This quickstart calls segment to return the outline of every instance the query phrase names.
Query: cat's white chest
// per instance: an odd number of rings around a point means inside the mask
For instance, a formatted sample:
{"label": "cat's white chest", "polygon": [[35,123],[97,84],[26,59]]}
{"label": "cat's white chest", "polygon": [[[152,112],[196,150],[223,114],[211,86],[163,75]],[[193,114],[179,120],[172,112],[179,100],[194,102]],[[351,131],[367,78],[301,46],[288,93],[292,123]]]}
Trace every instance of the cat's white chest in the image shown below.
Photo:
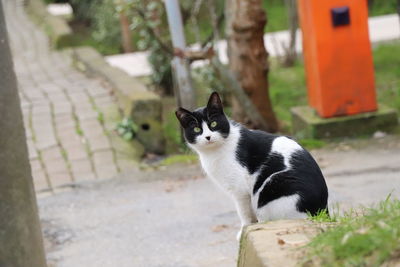
{"label": "cat's white chest", "polygon": [[239,164],[239,163],[235,158],[235,153],[225,151],[221,150],[222,151],[216,151],[205,154],[200,154],[200,158],[201,164],[208,177],[212,179],[212,180],[226,191],[230,193],[234,193],[238,191],[249,190],[249,186],[247,182],[249,174],[245,168]]}

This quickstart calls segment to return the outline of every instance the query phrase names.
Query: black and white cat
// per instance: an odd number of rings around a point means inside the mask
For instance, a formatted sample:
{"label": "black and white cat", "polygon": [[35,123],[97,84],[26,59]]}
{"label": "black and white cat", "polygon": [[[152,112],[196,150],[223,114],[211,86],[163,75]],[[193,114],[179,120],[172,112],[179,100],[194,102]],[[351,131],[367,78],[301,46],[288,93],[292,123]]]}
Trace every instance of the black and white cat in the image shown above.
{"label": "black and white cat", "polygon": [[199,108],[192,112],[182,108],[176,110],[176,115],[184,130],[184,134],[189,146],[199,155],[202,167],[209,177],[233,198],[242,226],[236,238],[240,238],[243,227],[252,223],[270,220],[285,219],[306,218],[308,213],[315,214],[327,208],[328,190],[320,168],[310,154],[296,142],[288,137],[274,135],[258,130],[250,130],[227,118],[224,113],[222,103],[218,94],[214,92],[210,97],[206,107]]}

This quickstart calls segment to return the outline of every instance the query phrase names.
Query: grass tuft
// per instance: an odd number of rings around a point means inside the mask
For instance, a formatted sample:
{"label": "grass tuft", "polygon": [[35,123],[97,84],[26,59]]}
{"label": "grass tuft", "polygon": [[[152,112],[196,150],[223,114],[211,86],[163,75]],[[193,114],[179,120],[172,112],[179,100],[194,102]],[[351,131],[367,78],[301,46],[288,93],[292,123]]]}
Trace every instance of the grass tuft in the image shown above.
{"label": "grass tuft", "polygon": [[325,209],[319,211],[317,211],[319,212],[315,215],[308,214],[308,216],[311,221],[318,222],[336,222],[336,216],[328,214],[330,213]]}
{"label": "grass tuft", "polygon": [[[364,208],[362,213],[358,214],[353,211],[343,216],[336,218],[337,226],[329,228],[324,232],[318,235],[308,246],[308,257],[310,260],[306,263],[307,265],[311,263],[323,266],[379,266],[385,262],[392,260],[398,256],[400,252],[400,200],[392,200],[389,196],[386,200],[382,202],[375,208]],[[316,216],[317,219],[327,219],[322,216]]]}

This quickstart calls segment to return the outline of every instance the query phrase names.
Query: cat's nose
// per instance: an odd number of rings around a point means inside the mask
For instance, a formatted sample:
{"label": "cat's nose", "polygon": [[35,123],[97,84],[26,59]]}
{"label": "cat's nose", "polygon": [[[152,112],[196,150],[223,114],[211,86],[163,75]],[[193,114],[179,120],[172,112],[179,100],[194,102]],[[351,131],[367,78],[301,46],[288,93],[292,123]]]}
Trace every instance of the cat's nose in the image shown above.
{"label": "cat's nose", "polygon": [[211,136],[206,136],[205,138],[208,140],[212,139],[211,138]]}

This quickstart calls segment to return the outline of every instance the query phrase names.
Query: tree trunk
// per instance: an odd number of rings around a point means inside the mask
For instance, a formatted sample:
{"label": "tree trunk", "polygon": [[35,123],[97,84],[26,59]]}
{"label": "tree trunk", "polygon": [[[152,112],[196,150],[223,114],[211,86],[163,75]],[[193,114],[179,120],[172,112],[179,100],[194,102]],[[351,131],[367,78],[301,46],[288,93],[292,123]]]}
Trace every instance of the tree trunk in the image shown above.
{"label": "tree trunk", "polygon": [[259,128],[275,133],[278,129],[278,123],[271,105],[269,97],[269,86],[267,78],[269,67],[267,60],[268,54],[265,48],[263,38],[266,21],[266,15],[262,8],[262,0],[235,0],[234,4],[231,8],[231,17],[228,22],[232,31],[228,37],[229,57],[229,66],[239,81],[241,86],[245,92],[250,98],[268,125],[266,129],[258,122],[245,117],[243,110],[237,102],[232,106],[234,110],[233,115],[235,119],[245,123],[252,127]]}
{"label": "tree trunk", "polygon": [[128,53],[133,52],[132,42],[131,37],[131,35],[129,27],[130,25],[129,20],[123,11],[119,13],[120,22],[122,37],[122,44],[124,53]]}

